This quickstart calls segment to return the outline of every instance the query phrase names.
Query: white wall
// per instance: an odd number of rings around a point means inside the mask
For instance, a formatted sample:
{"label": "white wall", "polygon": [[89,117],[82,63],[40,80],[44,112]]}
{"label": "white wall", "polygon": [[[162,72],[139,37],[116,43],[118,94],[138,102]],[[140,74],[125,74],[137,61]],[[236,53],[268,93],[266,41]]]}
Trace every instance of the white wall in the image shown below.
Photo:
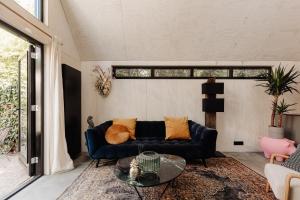
{"label": "white wall", "polygon": [[[105,68],[109,68],[113,65],[135,65],[142,64],[155,65],[260,65],[277,65],[279,62],[183,62],[148,62],[126,61],[122,62],[106,61],[86,61],[81,63],[83,84],[82,83],[83,98],[82,105],[83,109],[82,118],[82,124],[83,132],[87,128],[86,119],[88,115],[94,116],[96,124],[100,124],[106,120],[119,117],[129,117],[136,116],[140,120],[162,120],[165,115],[180,116],[187,116],[191,119],[204,125],[204,114],[202,111],[202,103],[201,84],[206,80],[154,80],[114,79],[111,94],[105,98],[98,95],[94,89],[95,75],[92,70],[95,65],[99,65]],[[217,149],[220,151],[260,151],[258,144],[258,140],[260,136],[266,135],[270,119],[271,98],[265,94],[263,89],[256,86],[257,82],[253,80],[217,80],[225,83],[225,94],[219,96],[225,98],[225,113],[217,113],[217,128],[219,133],[217,143]],[[300,102],[300,95],[294,95],[286,100],[289,102]],[[233,140],[244,140],[244,146],[233,146]],[[294,62],[282,62],[291,66]],[[296,112],[300,112],[300,106],[298,103]],[[298,67],[300,71],[300,63],[296,63]]]}
{"label": "white wall", "polygon": [[49,27],[49,28],[53,33],[55,35],[59,37],[63,44],[62,51],[62,62],[71,66],[81,71],[80,66],[80,56],[74,41],[73,36],[70,30],[70,27],[67,20],[60,0],[46,0],[45,4],[46,10],[46,17],[45,22]]}

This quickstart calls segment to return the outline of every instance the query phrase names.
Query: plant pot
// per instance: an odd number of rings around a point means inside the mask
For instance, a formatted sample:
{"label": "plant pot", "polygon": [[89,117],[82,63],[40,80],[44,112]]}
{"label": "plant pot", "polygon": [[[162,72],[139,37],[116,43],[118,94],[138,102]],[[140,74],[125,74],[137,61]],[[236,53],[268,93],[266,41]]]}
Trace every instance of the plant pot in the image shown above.
{"label": "plant pot", "polygon": [[284,138],[284,128],[282,127],[275,127],[269,126],[269,130],[268,128],[269,134],[268,133],[269,137],[277,139],[281,139]]}

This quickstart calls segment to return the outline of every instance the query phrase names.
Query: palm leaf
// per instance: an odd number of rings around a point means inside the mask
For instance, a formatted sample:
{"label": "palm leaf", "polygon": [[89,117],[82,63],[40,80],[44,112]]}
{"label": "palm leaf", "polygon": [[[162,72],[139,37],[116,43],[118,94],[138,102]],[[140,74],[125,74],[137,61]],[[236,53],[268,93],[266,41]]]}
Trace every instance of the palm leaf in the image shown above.
{"label": "palm leaf", "polygon": [[259,84],[256,85],[265,88],[265,92],[270,95],[275,96],[279,96],[285,93],[285,92],[289,92],[291,93],[295,92],[299,93],[298,89],[294,86],[296,86],[298,82],[295,80],[300,76],[299,72],[295,70],[295,66],[291,66],[293,67],[287,72],[286,73],[286,68],[280,65],[275,69],[270,72],[272,73],[267,73],[261,74],[262,79],[258,79],[257,81],[263,82]]}
{"label": "palm leaf", "polygon": [[276,110],[278,114],[283,114],[294,110],[296,109],[291,109],[289,108],[293,106],[297,104],[295,103],[291,104],[287,104],[284,100],[284,99],[277,105]]}

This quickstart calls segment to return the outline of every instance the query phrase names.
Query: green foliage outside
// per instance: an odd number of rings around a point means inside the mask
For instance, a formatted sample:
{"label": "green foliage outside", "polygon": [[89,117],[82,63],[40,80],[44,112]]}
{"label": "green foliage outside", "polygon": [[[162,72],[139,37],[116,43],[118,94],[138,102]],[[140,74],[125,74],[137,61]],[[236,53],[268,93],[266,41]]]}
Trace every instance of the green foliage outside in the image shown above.
{"label": "green foliage outside", "polygon": [[195,69],[194,72],[194,76],[197,77],[228,77],[229,75],[229,70],[227,69]]}
{"label": "green foliage outside", "polygon": [[18,119],[18,101],[19,103],[18,94],[18,61],[20,57],[24,55],[28,47],[28,43],[12,34],[1,28],[0,29],[0,93],[0,154],[2,154],[13,151],[17,150],[18,140],[18,128],[19,124]]}

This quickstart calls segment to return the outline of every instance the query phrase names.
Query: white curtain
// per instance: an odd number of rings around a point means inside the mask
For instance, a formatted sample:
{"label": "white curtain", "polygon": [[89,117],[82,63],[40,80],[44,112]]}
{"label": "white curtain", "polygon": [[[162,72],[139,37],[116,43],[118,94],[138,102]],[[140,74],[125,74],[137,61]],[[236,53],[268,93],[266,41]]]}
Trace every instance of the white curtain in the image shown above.
{"label": "white curtain", "polygon": [[53,37],[51,48],[47,52],[50,56],[46,65],[44,73],[45,79],[45,122],[44,131],[45,135],[44,146],[45,155],[44,157],[45,161],[44,162],[45,174],[52,174],[65,171],[70,170],[74,168],[73,163],[67,151],[67,146],[65,136],[64,110],[63,89],[62,80],[61,57],[61,43],[57,38]]}

